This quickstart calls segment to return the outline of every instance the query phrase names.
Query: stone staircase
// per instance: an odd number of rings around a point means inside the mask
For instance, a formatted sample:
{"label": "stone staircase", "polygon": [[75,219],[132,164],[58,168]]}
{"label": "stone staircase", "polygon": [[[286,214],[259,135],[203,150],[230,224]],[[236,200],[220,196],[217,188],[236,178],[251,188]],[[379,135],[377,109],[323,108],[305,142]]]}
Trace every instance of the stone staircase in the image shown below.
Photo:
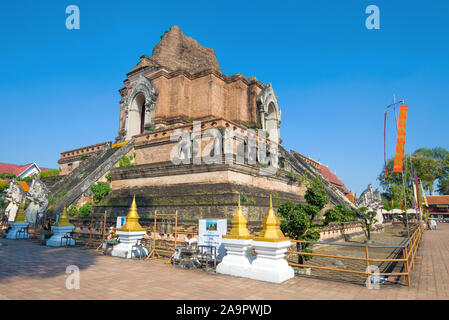
{"label": "stone staircase", "polygon": [[336,205],[340,203],[345,205],[351,209],[356,209],[356,206],[339,190],[324,178],[322,176],[314,167],[306,162],[301,158],[299,154],[292,150],[289,153],[288,161],[291,167],[301,174],[305,174],[309,179],[313,179],[317,177],[322,181],[324,185],[329,197],[331,202]]}
{"label": "stone staircase", "polygon": [[50,188],[48,215],[54,215],[61,212],[64,206],[69,206],[75,202],[81,195],[87,191],[125,155],[134,147],[134,138],[124,145],[113,149],[110,144],[106,145],[100,150],[86,159],[76,168],[70,173],[53,185],[51,189]]}

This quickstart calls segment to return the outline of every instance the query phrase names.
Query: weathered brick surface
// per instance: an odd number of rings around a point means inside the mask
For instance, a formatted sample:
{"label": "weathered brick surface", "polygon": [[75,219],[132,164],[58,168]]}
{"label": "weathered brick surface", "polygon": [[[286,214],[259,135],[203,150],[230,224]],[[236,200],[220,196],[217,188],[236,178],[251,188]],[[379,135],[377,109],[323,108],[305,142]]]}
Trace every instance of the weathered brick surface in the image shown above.
{"label": "weathered brick surface", "polygon": [[214,68],[219,72],[220,68],[213,49],[207,48],[199,44],[195,39],[185,36],[178,26],[172,26],[169,31],[170,32],[165,33],[161,40],[154,48],[152,58],[160,64],[173,70],[184,69],[192,73],[198,72],[210,68]]}
{"label": "weathered brick surface", "polygon": [[[55,248],[43,247],[27,241],[0,239],[0,262],[0,299],[182,299],[370,299],[385,299],[389,300],[404,299],[449,299],[449,224],[439,224],[438,231],[425,231],[424,240],[419,250],[416,266],[412,271],[412,283],[410,287],[390,284],[382,285],[379,290],[368,290],[365,286],[338,281],[327,281],[302,277],[297,277],[279,285],[247,279],[208,273],[201,270],[184,270],[165,264],[163,260],[155,261],[139,261],[108,257],[91,251],[84,251],[77,248]],[[65,274],[66,267],[72,264],[79,266],[81,277],[80,290],[68,290],[65,285],[67,274]]]}

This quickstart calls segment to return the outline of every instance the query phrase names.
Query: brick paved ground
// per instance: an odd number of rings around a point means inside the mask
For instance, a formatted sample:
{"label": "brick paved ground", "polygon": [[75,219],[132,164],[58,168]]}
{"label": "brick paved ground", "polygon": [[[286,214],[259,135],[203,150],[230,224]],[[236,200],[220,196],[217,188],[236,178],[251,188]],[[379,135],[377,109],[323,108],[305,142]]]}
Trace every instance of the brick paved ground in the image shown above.
{"label": "brick paved ground", "polygon": [[[162,261],[133,261],[105,256],[90,250],[82,250],[78,248],[48,248],[29,241],[0,239],[0,299],[389,299],[449,299],[449,224],[439,224],[437,231],[426,231],[412,275],[412,284],[410,288],[401,284],[383,284],[379,290],[369,290],[362,285],[341,281],[321,280],[299,276],[280,285],[222,275],[207,273],[201,270],[185,270],[166,264]],[[66,266],[73,264],[79,266],[81,275],[80,290],[68,290],[65,286],[66,276],[65,272]]]}

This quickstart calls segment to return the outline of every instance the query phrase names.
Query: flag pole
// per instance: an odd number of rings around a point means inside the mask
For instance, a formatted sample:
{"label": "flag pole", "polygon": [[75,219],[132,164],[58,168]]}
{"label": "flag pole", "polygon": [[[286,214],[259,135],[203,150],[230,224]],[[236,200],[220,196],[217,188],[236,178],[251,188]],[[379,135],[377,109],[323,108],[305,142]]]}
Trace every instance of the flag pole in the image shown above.
{"label": "flag pole", "polygon": [[[406,183],[406,179],[404,173],[405,166],[403,164],[403,167],[401,171],[402,177],[403,186],[404,202],[406,221],[406,225],[408,238],[410,238],[409,222],[408,219],[407,209],[406,190],[406,186],[405,188]],[[396,132],[398,129],[398,121],[396,114],[396,105],[401,103],[405,103],[404,99],[397,102],[395,100],[395,95],[393,95],[393,104],[387,106],[387,109],[391,107],[393,107],[394,117],[395,115],[396,128]],[[404,142],[404,154],[405,152],[405,140]]]}

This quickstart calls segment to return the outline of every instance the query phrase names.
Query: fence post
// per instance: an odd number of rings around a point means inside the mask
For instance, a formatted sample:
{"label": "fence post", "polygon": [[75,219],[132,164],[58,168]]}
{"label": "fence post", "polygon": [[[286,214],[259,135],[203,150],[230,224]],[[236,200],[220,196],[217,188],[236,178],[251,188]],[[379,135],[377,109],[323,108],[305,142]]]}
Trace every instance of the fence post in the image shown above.
{"label": "fence post", "polygon": [[418,233],[419,231],[417,230],[414,235],[413,244],[413,251],[411,265],[411,269],[415,268],[414,267],[414,261],[416,257],[418,249],[419,242],[418,241]]}
{"label": "fence post", "polygon": [[369,256],[368,245],[366,245],[365,248],[366,265],[366,266],[369,273],[368,275],[371,275],[371,271],[370,273],[369,269],[370,271],[369,266],[370,268]]}
{"label": "fence post", "polygon": [[406,273],[407,273],[406,277],[407,281],[407,285],[410,286],[410,274],[408,264],[408,262],[407,247],[404,247],[403,250],[403,258],[407,260],[404,263],[404,268]]}

